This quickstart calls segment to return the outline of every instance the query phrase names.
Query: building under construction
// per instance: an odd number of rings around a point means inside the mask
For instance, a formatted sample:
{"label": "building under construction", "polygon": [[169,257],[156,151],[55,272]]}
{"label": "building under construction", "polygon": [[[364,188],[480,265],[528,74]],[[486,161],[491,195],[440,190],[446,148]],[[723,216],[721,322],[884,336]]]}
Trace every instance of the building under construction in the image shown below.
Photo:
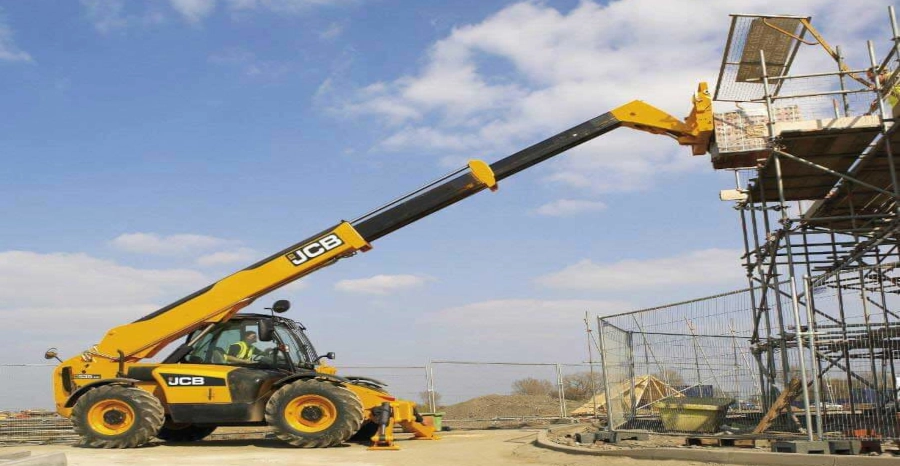
{"label": "building under construction", "polygon": [[[900,135],[895,124],[892,89],[900,90],[900,34],[892,7],[883,16],[890,37],[872,38],[885,50],[877,54],[872,41],[861,45],[848,61],[840,47],[831,46],[813,26],[811,18],[798,16],[732,15],[714,97],[716,135],[710,152],[713,169],[734,171],[735,187],[721,191],[721,200],[733,202],[742,226],[748,289],[741,292],[599,319],[607,392],[616,397],[615,386],[652,373],[657,378],[675,377],[666,385],[707,396],[734,397],[733,411],[756,412],[754,423],[775,405],[793,420],[795,428],[811,437],[898,437],[898,379],[900,375],[900,273],[900,224],[895,153],[900,154]],[[609,412],[611,426],[655,427],[635,422],[659,417],[655,408],[623,399],[624,412]]]}

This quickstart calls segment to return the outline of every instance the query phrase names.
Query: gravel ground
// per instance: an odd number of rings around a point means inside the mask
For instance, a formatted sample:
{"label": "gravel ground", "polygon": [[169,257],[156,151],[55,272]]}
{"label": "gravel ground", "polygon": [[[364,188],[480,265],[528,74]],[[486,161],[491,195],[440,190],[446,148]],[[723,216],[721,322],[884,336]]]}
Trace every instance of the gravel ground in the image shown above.
{"label": "gravel ground", "polygon": [[[281,442],[266,440],[209,440],[187,445],[157,444],[144,448],[125,450],[97,450],[58,445],[8,448],[0,448],[0,453],[29,450],[35,455],[58,452],[65,452],[70,466],[100,466],[111,465],[158,466],[163,464],[233,466],[300,464],[312,466],[504,466],[595,466],[600,463],[606,466],[658,466],[658,462],[637,460],[626,458],[601,458],[560,453],[536,447],[531,444],[536,435],[536,431],[510,430],[448,432],[440,441],[422,441],[402,440],[398,443],[402,451],[367,451],[365,446],[354,444],[343,447],[311,450],[286,447]],[[667,461],[665,466],[689,466],[709,463]]]}

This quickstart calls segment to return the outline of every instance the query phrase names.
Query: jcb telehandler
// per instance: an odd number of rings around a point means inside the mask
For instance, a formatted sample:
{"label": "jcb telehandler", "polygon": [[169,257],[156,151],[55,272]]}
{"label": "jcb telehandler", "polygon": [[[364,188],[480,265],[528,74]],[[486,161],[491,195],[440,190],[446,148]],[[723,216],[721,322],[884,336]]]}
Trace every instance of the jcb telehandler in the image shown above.
{"label": "jcb telehandler", "polygon": [[[59,364],[53,375],[56,410],[72,420],[83,446],[106,448],[138,447],[156,437],[166,441],[199,440],[220,426],[269,424],[279,438],[297,447],[327,447],[340,444],[356,434],[371,438],[375,448],[394,448],[392,431],[396,423],[419,438],[435,438],[433,428],[422,424],[413,402],[395,399],[377,381],[361,377],[342,377],[317,354],[298,323],[278,315],[290,306],[285,300],[274,303],[272,315],[238,313],[258,297],[339,260],[370,249],[371,242],[484,189],[496,190],[496,182],[621,126],[674,137],[679,144],[692,146],[694,155],[706,154],[713,128],[711,100],[704,82],[693,97],[693,109],[684,122],[641,101],[633,101],[491,164],[473,160],[466,166],[355,220],[337,224],[136,321],[110,329],[99,344]],[[185,341],[160,363],[140,363],[182,337]],[[248,339],[255,333],[259,352],[250,355]]]}

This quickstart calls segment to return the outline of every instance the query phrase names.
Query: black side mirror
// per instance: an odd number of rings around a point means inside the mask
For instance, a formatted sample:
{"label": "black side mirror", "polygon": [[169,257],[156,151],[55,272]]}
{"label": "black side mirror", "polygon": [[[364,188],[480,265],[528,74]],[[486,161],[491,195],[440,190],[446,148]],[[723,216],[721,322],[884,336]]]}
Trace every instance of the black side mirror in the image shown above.
{"label": "black side mirror", "polygon": [[336,354],[333,352],[328,352],[327,354],[321,355],[317,357],[317,362],[322,359],[326,358],[330,360],[334,360],[336,358]]}
{"label": "black side mirror", "polygon": [[290,309],[291,305],[289,300],[277,300],[272,306],[272,311],[276,313],[283,313]]}
{"label": "black side mirror", "polygon": [[58,357],[58,353],[56,348],[49,348],[45,353],[44,357],[48,360],[56,358],[59,362],[63,361]]}
{"label": "black side mirror", "polygon": [[261,318],[258,322],[259,334],[258,336],[260,341],[268,342],[274,340],[274,324],[273,319],[269,318]]}

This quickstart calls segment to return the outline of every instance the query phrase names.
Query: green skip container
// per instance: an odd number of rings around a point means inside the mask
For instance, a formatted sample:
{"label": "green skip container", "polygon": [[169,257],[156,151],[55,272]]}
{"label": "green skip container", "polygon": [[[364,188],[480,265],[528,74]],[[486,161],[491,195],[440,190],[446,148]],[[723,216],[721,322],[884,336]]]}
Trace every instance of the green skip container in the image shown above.
{"label": "green skip container", "polygon": [[728,398],[707,398],[685,397],[683,398],[673,398],[655,403],[654,407],[659,411],[660,418],[666,430],[671,431],[707,433],[713,433],[718,431],[720,426],[724,424],[728,408],[735,400]]}
{"label": "green skip container", "polygon": [[442,429],[442,419],[445,413],[443,412],[436,412],[432,413],[419,413],[423,418],[423,425],[430,425],[434,427],[436,432],[440,432]]}

